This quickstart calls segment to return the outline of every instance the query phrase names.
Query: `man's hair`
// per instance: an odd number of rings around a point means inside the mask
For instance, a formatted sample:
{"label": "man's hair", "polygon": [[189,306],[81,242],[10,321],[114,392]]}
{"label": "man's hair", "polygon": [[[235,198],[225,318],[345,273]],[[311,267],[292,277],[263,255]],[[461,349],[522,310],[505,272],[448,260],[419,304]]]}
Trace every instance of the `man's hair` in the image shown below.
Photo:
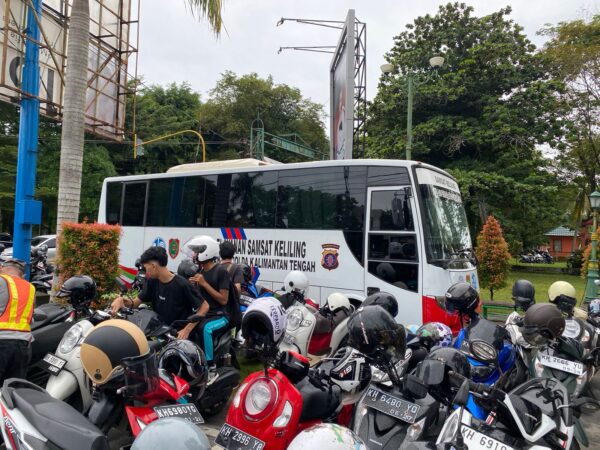
{"label": "man's hair", "polygon": [[219,250],[221,250],[219,252],[221,259],[231,259],[234,257],[235,251],[236,250],[235,246],[232,242],[228,241],[225,241],[220,244]]}
{"label": "man's hair", "polygon": [[20,273],[20,276],[23,276],[25,272],[25,262],[21,260],[17,259],[10,259],[2,264],[2,267],[8,267],[12,268],[16,270]]}
{"label": "man's hair", "polygon": [[158,263],[162,267],[167,266],[168,258],[166,250],[162,247],[156,246],[152,246],[144,251],[140,258],[140,261],[143,265],[154,261]]}

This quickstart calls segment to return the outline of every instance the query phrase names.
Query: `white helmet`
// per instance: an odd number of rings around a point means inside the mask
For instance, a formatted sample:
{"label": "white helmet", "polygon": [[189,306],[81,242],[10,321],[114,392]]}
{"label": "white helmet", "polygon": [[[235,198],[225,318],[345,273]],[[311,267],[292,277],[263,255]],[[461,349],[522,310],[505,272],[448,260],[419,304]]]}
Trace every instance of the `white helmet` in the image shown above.
{"label": "white helmet", "polygon": [[199,262],[209,261],[219,257],[219,249],[220,251],[219,243],[210,236],[202,235],[191,238],[184,246],[184,252],[193,259]]}
{"label": "white helmet", "polygon": [[209,450],[211,446],[208,439],[203,431],[196,425],[182,418],[168,417],[153,422],[144,428],[135,440],[131,448],[133,450],[161,450],[167,448],[175,448],[183,450]]}
{"label": "white helmet", "polygon": [[300,293],[305,294],[309,286],[309,281],[307,276],[303,272],[295,270],[288,273],[284,280],[284,290],[287,292],[291,292],[295,291]]}
{"label": "white helmet", "polygon": [[350,312],[351,306],[350,302],[348,298],[344,293],[334,292],[327,297],[327,304],[330,311],[334,313],[341,309],[345,309]]}
{"label": "white helmet", "polygon": [[367,361],[365,356],[357,350],[350,347],[343,347],[335,353],[332,359],[337,360],[334,366],[329,373],[332,383],[336,384],[341,388],[342,394],[342,404],[346,405],[356,403],[370,383],[372,374],[371,367]]}
{"label": "white helmet", "polygon": [[368,450],[363,441],[351,430],[336,424],[319,424],[303,431],[296,436],[287,448],[289,450],[305,450],[311,448],[326,450]]}
{"label": "white helmet", "polygon": [[247,346],[260,347],[263,345],[270,346],[278,343],[284,336],[287,324],[287,314],[280,301],[272,297],[262,297],[252,302],[245,312],[242,319],[241,329],[242,335],[246,341]]}

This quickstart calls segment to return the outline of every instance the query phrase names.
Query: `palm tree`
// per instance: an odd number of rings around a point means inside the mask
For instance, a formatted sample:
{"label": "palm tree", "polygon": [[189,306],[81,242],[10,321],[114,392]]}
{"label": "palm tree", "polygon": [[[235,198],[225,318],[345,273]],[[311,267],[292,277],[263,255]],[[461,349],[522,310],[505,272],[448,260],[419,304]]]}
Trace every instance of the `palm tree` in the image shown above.
{"label": "palm tree", "polygon": [[[61,224],[66,221],[78,222],[82,170],[85,120],[89,39],[89,0],[73,0],[71,12],[67,45],[68,65],[66,70],[62,128],[57,220],[57,234],[60,233]],[[185,0],[193,15],[206,18],[216,37],[220,35],[223,25],[222,18],[223,0]]]}

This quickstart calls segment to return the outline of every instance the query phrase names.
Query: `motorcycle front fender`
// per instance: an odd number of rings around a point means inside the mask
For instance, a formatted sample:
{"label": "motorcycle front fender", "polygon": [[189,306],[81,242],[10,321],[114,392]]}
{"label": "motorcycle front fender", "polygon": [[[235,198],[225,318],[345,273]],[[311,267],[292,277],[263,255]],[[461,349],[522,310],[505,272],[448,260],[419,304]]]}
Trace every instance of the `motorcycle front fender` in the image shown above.
{"label": "motorcycle front fender", "polygon": [[65,400],[75,393],[79,387],[78,381],[74,374],[66,370],[62,370],[57,376],[51,375],[46,386],[47,392],[53,397],[60,400]]}

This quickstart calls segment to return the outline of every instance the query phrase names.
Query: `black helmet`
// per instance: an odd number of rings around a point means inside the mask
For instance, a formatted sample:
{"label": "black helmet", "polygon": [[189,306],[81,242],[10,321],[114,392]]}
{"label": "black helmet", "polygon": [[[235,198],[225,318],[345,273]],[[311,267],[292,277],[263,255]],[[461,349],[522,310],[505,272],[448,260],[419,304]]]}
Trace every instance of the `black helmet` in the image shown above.
{"label": "black helmet", "polygon": [[542,345],[553,339],[559,337],[564,331],[566,324],[565,318],[559,309],[554,305],[547,303],[540,303],[532,306],[526,311],[521,330],[523,337],[527,342],[534,346]]}
{"label": "black helmet", "polygon": [[242,272],[244,280],[244,282],[249,283],[252,281],[253,276],[252,272],[252,268],[248,265],[246,264],[242,264]]}
{"label": "black helmet", "polygon": [[175,340],[166,345],[159,355],[158,362],[159,369],[162,369],[187,381],[190,386],[195,386],[204,384],[207,380],[208,376],[207,362],[203,350],[196,344],[188,340]]}
{"label": "black helmet", "polygon": [[198,266],[188,259],[184,259],[179,265],[177,271],[178,275],[188,279],[198,273]]}
{"label": "black helmet", "polygon": [[391,314],[381,306],[373,305],[360,307],[348,320],[349,345],[364,354],[377,359],[388,353],[388,358],[393,355],[399,358],[404,358],[406,347],[406,333],[403,325],[397,323]]}
{"label": "black helmet", "polygon": [[368,306],[375,305],[380,306],[387,310],[392,316],[392,317],[396,317],[398,313],[398,304],[396,298],[391,294],[384,292],[377,292],[377,293],[370,295],[363,301],[362,306]]}
{"label": "black helmet", "polygon": [[522,309],[525,311],[535,303],[535,290],[534,286],[530,281],[526,280],[517,280],[514,284],[512,288],[512,298],[515,303],[515,307]]}
{"label": "black helmet", "polygon": [[80,275],[71,277],[65,281],[56,296],[59,298],[69,298],[69,302],[74,308],[89,303],[96,298],[97,291],[96,284],[91,277],[84,275]]}
{"label": "black helmet", "polygon": [[451,285],[445,295],[445,308],[447,312],[451,313],[472,314],[476,309],[479,303],[479,294],[470,284],[462,282]]}

